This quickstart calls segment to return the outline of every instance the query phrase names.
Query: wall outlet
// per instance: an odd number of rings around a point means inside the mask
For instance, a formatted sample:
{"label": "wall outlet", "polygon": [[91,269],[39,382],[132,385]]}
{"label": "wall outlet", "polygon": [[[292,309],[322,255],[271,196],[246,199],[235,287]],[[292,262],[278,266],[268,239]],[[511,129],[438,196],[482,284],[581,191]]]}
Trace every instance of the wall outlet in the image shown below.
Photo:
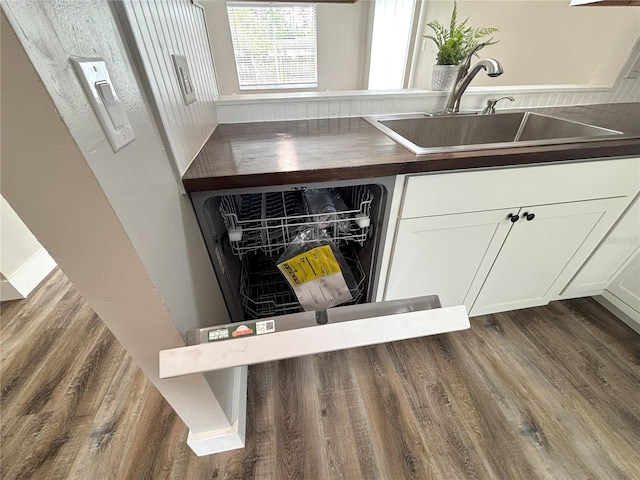
{"label": "wall outlet", "polygon": [[186,106],[196,101],[196,94],[195,89],[188,64],[186,56],[184,55],[173,54],[172,57],[173,62],[183,98],[184,105]]}

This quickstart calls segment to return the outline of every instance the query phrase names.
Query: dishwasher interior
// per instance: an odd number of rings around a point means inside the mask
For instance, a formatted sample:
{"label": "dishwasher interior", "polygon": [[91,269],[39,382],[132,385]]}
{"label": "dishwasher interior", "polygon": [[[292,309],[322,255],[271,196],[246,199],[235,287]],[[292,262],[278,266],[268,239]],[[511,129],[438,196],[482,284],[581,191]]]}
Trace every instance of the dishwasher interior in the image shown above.
{"label": "dishwasher interior", "polygon": [[232,323],[304,311],[294,291],[277,267],[278,258],[302,232],[319,236],[337,248],[344,258],[342,271],[348,279],[352,300],[345,304],[371,302],[377,286],[379,265],[389,207],[387,199],[391,196],[394,182],[392,178],[381,178],[376,180],[313,184],[208,192],[193,192],[191,197],[213,266],[226,302]]}

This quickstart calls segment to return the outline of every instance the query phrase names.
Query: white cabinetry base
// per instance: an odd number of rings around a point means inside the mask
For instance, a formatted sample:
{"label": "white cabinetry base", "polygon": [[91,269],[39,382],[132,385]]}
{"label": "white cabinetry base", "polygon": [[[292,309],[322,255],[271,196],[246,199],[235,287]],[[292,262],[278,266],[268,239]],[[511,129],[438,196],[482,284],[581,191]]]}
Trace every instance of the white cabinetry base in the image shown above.
{"label": "white cabinetry base", "polygon": [[612,313],[636,332],[640,335],[640,312],[638,312],[614,295],[605,290],[600,296],[593,297],[594,299]]}
{"label": "white cabinetry base", "polygon": [[247,366],[235,368],[232,405],[233,405],[232,419],[230,419],[231,427],[222,429],[197,433],[189,431],[187,443],[197,456],[203,456],[237,449],[244,448],[245,444],[246,414],[247,392]]}
{"label": "white cabinetry base", "polygon": [[197,456],[202,456],[243,448],[245,444],[245,440],[244,423],[241,430],[239,424],[235,423],[233,428],[200,433],[196,434],[190,431],[187,440],[187,444]]}

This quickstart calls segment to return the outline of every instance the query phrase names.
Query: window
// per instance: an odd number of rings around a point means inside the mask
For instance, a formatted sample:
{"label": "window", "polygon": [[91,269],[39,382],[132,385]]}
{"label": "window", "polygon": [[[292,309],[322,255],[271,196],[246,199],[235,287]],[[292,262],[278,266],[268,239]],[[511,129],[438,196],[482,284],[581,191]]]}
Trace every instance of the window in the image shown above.
{"label": "window", "polygon": [[239,81],[240,90],[282,88],[310,88],[317,87],[317,57],[316,12],[315,5],[302,5],[276,4],[262,5],[228,2],[227,8]]}
{"label": "window", "polygon": [[371,51],[368,89],[403,89],[405,80],[405,71],[407,67],[407,57],[411,40],[414,11],[416,4],[415,0],[375,0],[374,20]]}

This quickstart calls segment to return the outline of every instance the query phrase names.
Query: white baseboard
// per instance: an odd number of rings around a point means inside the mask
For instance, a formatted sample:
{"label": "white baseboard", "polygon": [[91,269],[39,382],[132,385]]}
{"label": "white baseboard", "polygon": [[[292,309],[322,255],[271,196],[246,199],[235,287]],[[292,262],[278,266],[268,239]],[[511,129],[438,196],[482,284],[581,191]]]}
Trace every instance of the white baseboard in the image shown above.
{"label": "white baseboard", "polygon": [[233,394],[233,409],[231,422],[232,426],[228,428],[198,433],[196,434],[190,431],[187,439],[187,443],[197,456],[202,456],[209,455],[226,451],[244,448],[245,444],[246,414],[247,388],[247,366],[234,369],[236,372],[234,381]]}
{"label": "white baseboard", "polygon": [[8,288],[6,288],[3,281],[2,295],[1,300],[6,300],[20,298],[26,298],[56,266],[56,263],[44,248],[42,248],[28,260],[16,271],[7,277],[8,282],[19,295],[12,298],[5,298],[5,290],[7,295],[15,293]]}
{"label": "white baseboard", "polygon": [[596,301],[602,305],[637,333],[640,334],[640,312],[638,312],[614,295],[605,290],[600,296],[593,297]]}

